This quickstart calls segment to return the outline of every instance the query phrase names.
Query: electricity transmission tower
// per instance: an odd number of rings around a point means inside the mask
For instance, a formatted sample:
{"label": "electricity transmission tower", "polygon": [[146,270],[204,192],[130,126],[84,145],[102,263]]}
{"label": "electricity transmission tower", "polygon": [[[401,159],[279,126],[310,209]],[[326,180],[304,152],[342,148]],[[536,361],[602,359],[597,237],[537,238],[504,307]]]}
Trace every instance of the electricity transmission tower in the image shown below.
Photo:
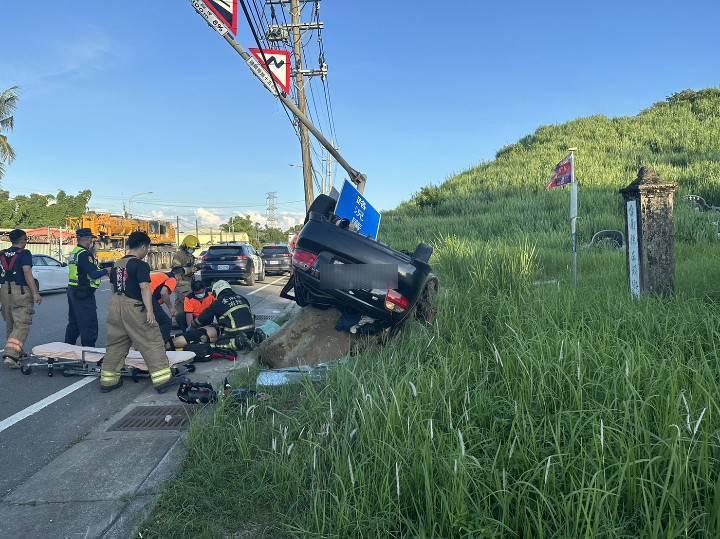
{"label": "electricity transmission tower", "polygon": [[267,224],[268,228],[278,228],[277,213],[277,192],[267,192],[267,205],[266,216]]}

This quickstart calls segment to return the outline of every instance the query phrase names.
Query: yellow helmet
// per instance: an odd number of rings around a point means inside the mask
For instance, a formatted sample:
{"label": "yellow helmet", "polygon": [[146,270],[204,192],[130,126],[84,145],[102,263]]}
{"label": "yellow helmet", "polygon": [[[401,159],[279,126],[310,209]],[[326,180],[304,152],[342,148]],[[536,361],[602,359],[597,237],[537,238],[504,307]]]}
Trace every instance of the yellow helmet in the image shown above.
{"label": "yellow helmet", "polygon": [[199,241],[197,237],[193,235],[188,235],[182,240],[181,247],[189,249],[196,249],[200,246]]}

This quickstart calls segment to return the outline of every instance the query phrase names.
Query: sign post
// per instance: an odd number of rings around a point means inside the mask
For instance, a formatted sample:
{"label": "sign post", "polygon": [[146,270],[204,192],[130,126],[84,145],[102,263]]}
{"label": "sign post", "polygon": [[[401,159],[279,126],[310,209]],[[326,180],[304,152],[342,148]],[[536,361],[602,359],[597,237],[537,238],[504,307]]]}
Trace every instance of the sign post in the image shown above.
{"label": "sign post", "polygon": [[350,221],[350,227],[355,230],[360,234],[371,238],[377,240],[380,225],[381,215],[354,186],[346,180],[344,183],[336,205],[335,212],[337,216]]}
{"label": "sign post", "polygon": [[576,289],[578,285],[578,264],[577,241],[577,231],[576,229],[578,213],[578,184],[575,177],[574,166],[574,153],[577,148],[569,148],[570,155],[571,185],[571,193],[570,216],[572,242],[573,262],[573,284]]}
{"label": "sign post", "polygon": [[567,185],[571,185],[570,208],[570,216],[571,236],[573,259],[573,285],[577,289],[578,281],[577,238],[578,197],[578,184],[575,177],[574,164],[574,152],[578,149],[574,148],[569,148],[569,155],[557,164],[550,180],[546,185],[546,189],[550,189]]}

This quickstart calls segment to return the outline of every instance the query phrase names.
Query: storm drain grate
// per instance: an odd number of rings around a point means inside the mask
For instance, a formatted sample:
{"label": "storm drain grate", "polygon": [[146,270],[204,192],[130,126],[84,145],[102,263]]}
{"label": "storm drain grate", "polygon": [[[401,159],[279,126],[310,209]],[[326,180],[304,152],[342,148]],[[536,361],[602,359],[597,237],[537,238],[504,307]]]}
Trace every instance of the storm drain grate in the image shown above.
{"label": "storm drain grate", "polygon": [[277,316],[278,315],[270,314],[256,314],[255,316],[255,320],[258,321],[263,321],[274,320]]}
{"label": "storm drain grate", "polygon": [[191,417],[195,411],[194,407],[188,407],[180,405],[172,405],[170,406],[140,406],[135,408],[129,412],[109,429],[109,431],[136,431],[159,430],[184,430],[188,427]]}

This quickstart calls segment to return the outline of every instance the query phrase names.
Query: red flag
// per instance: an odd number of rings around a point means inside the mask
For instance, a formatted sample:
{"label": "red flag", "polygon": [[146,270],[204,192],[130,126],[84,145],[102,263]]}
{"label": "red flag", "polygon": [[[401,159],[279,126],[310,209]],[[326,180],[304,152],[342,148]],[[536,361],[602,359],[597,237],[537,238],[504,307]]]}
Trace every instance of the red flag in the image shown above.
{"label": "red flag", "polygon": [[572,169],[572,161],[571,157],[567,157],[556,165],[554,172],[550,180],[546,185],[546,189],[549,189],[566,185],[572,183],[573,170]]}

